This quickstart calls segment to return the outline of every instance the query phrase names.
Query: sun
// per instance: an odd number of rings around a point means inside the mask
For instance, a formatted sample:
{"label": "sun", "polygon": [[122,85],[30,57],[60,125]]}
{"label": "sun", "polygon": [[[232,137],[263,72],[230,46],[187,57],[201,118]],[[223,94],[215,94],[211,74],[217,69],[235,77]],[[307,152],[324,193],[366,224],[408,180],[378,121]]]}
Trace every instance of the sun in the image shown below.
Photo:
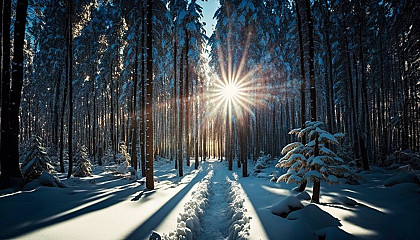
{"label": "sun", "polygon": [[237,99],[240,94],[241,90],[235,83],[228,83],[227,85],[223,86],[222,90],[221,88],[222,93],[226,100],[230,100]]}
{"label": "sun", "polygon": [[252,117],[253,114],[252,107],[255,107],[258,102],[255,94],[256,86],[255,88],[256,81],[252,77],[255,71],[251,71],[244,74],[241,71],[241,66],[237,69],[228,74],[226,70],[222,70],[221,78],[216,78],[213,82],[213,86],[210,95],[210,104],[213,108],[210,112],[210,117],[220,114],[225,117],[232,117],[233,114],[236,119],[243,118],[245,113],[249,113]]}

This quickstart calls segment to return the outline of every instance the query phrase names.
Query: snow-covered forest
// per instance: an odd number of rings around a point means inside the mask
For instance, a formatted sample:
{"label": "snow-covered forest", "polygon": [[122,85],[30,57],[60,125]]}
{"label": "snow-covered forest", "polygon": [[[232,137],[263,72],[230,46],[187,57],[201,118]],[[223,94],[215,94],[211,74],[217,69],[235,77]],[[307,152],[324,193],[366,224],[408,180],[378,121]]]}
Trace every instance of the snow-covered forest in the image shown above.
{"label": "snow-covered forest", "polygon": [[0,169],[0,239],[375,239],[417,239],[420,234],[420,63],[420,2],[416,0],[145,0],[1,0]]}

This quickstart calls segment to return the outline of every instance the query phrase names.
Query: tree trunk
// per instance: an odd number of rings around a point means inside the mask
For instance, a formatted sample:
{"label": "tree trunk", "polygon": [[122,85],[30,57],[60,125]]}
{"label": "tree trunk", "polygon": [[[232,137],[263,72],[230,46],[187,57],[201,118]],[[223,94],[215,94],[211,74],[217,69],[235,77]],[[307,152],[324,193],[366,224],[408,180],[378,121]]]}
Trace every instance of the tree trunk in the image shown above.
{"label": "tree trunk", "polygon": [[184,55],[182,50],[181,49],[180,58],[180,68],[179,79],[180,77],[179,84],[179,120],[178,141],[178,161],[179,161],[178,165],[179,177],[183,176],[183,119],[184,99],[184,94],[183,67]]}
{"label": "tree trunk", "polygon": [[[298,1],[295,1],[296,7],[297,20],[298,28],[299,46],[300,62],[300,69],[301,87],[300,91],[301,101],[301,109],[300,124],[302,129],[305,128],[306,116],[306,93],[305,95],[306,88],[306,84],[305,65],[303,40],[303,36],[301,19],[301,15],[299,7]],[[302,192],[306,189],[307,182],[304,180],[300,185],[297,190],[298,192]],[[307,144],[306,143],[306,138],[304,135],[301,139],[303,145]]]}
{"label": "tree trunk", "polygon": [[190,146],[190,101],[191,103],[190,95],[190,91],[189,87],[190,83],[189,76],[189,59],[188,55],[189,49],[189,35],[187,31],[185,31],[186,38],[185,53],[185,95],[185,100],[186,104],[185,113],[185,123],[186,153],[186,166],[190,166],[190,155],[191,151]]}
{"label": "tree trunk", "polygon": [[[176,149],[176,144],[177,136],[176,138],[177,129],[179,132],[178,125],[178,108],[177,87],[177,46],[176,33],[174,37],[173,54],[173,60],[174,64],[173,73],[174,88],[173,93],[173,109],[174,113],[173,120],[173,149]],[[179,168],[178,167],[178,163],[179,159],[178,158],[177,152],[175,150],[175,169]],[[173,31],[176,32],[176,31],[177,30]]]}
{"label": "tree trunk", "polygon": [[[370,135],[369,118],[367,88],[367,84],[365,68],[363,48],[362,33],[362,27],[364,23],[360,17],[358,20],[360,25],[359,28],[359,55],[361,67],[361,105],[362,109],[361,113],[362,123],[361,130],[362,134],[360,134],[360,140],[359,140],[362,159],[363,166],[364,170],[369,170],[369,156],[367,147],[369,146],[370,140]],[[362,14],[361,7],[359,1],[359,14]]]}
{"label": "tree trunk", "polygon": [[[9,116],[5,119],[10,121],[9,129],[6,129],[9,138],[1,138],[2,145],[2,174],[0,180],[0,189],[8,187],[19,189],[23,186],[23,177],[20,169],[19,160],[19,153],[18,149],[19,143],[19,112],[21,100],[21,95],[23,83],[23,70],[25,29],[28,4],[28,0],[17,0],[16,17],[14,32],[14,54],[12,63],[12,88],[10,89],[10,102],[9,108],[2,108],[2,118],[3,116],[3,111],[8,111]],[[10,1],[4,1],[4,17],[9,19],[4,22],[10,26]],[[3,159],[3,141],[9,142],[7,145],[7,159]],[[7,68],[2,71],[9,71],[9,76],[1,79],[10,83],[10,67],[8,65]],[[10,54],[10,32],[8,38],[4,38],[8,41],[9,48],[6,47],[6,51]],[[7,93],[5,97],[9,98],[9,93]],[[3,27],[3,33],[7,32]],[[4,167],[3,162],[7,162]],[[2,126],[2,131],[5,130]],[[8,88],[4,90],[9,90]]]}
{"label": "tree trunk", "polygon": [[59,140],[59,108],[58,110],[59,102],[59,98],[61,94],[60,87],[60,76],[59,74],[56,80],[55,89],[54,112],[54,116],[53,131],[53,141],[55,154],[57,153],[59,145],[58,146]]}
{"label": "tree trunk", "polygon": [[153,177],[154,165],[154,151],[153,128],[153,66],[153,58],[152,54],[153,52],[153,48],[152,17],[153,16],[152,9],[152,0],[147,0],[147,36],[146,40],[147,52],[147,96],[146,119],[146,189],[154,189],[154,181]]}
{"label": "tree trunk", "polygon": [[[199,81],[198,77],[194,74],[196,78],[196,98],[195,119],[195,159],[195,169],[198,169],[199,163],[199,130],[198,132],[199,124],[198,118],[199,112],[198,105],[199,101],[198,96],[199,96],[198,92],[199,86],[198,86]],[[200,135],[202,134],[200,130]]]}
{"label": "tree trunk", "polygon": [[[319,181],[314,180],[313,187],[313,191],[312,202],[319,203],[320,195],[320,180],[317,180]],[[316,137],[315,142],[314,153],[314,157],[318,156],[319,154],[319,146],[318,137]]]}
{"label": "tree trunk", "polygon": [[3,46],[2,79],[1,86],[2,91],[2,95],[1,122],[1,161],[2,173],[0,181],[0,188],[4,188],[13,185],[17,184],[10,182],[13,178],[9,172],[10,167],[9,152],[9,141],[5,139],[10,139],[10,129],[9,110],[9,105],[10,74],[10,56],[11,52],[10,39],[11,15],[11,0],[4,0],[2,3],[4,4],[3,9],[3,14],[2,16],[3,24],[2,28]]}
{"label": "tree trunk", "polygon": [[141,166],[142,176],[145,177],[146,175],[146,153],[145,134],[146,124],[145,120],[146,102],[146,82],[145,75],[146,69],[145,58],[145,33],[146,31],[144,17],[144,7],[142,4],[141,17],[142,15],[142,20],[141,43],[141,79],[140,83],[141,87],[141,99],[140,122],[140,136]]}
{"label": "tree trunk", "polygon": [[72,26],[73,4],[73,0],[68,0],[68,16],[69,20],[68,31],[68,56],[69,62],[67,72],[69,88],[69,117],[68,121],[69,121],[68,142],[68,146],[69,166],[68,173],[67,177],[70,178],[72,174],[73,160],[73,70],[72,72],[73,66],[73,32]]}
{"label": "tree trunk", "polygon": [[[305,5],[307,17],[308,25],[308,34],[309,50],[309,54],[308,58],[309,62],[309,66],[310,88],[310,104],[311,122],[315,122],[317,117],[316,106],[316,91],[315,87],[314,64],[314,49],[313,28],[313,24],[311,15],[310,0],[305,0]],[[313,186],[313,192],[312,201],[319,204],[320,182],[315,180]],[[316,137],[316,144],[314,154],[316,156],[318,155],[317,150],[318,148],[317,144],[318,140]]]}
{"label": "tree trunk", "polygon": [[[137,121],[137,109],[136,105],[137,101],[137,94],[138,72],[138,42],[136,39],[135,52],[134,70],[133,73],[133,82],[132,103],[132,139],[131,143],[132,141],[131,147],[132,145],[131,154],[131,165],[137,172],[137,164],[138,166],[137,159],[137,128],[138,130]],[[136,30],[136,34],[137,36],[137,32]]]}

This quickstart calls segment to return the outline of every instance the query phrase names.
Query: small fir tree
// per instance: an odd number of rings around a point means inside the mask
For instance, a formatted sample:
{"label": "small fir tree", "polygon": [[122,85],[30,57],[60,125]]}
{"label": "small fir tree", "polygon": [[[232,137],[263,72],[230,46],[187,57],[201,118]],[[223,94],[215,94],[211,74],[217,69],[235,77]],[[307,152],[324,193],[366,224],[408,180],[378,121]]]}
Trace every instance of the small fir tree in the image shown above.
{"label": "small fir tree", "polygon": [[[282,153],[284,157],[280,159],[276,167],[288,168],[287,172],[278,178],[278,182],[283,181],[289,183],[293,182],[299,184],[305,181],[312,182],[318,182],[325,181],[331,184],[339,183],[339,178],[357,179],[357,177],[338,155],[326,146],[329,144],[339,144],[338,139],[344,137],[344,134],[340,133],[332,134],[327,131],[322,129],[324,126],[324,122],[305,122],[305,129],[295,129],[289,132],[289,134],[295,134],[301,138],[307,135],[311,141],[307,144],[303,144],[299,142],[294,142],[289,144],[283,148]],[[319,202],[320,189],[314,189],[312,198],[314,202]]]}
{"label": "small fir tree", "polygon": [[44,170],[50,174],[54,169],[50,162],[50,159],[45,148],[41,145],[42,139],[39,137],[31,137],[25,145],[23,152],[24,152],[21,156],[21,160],[22,164],[21,166],[23,178],[26,183],[31,181],[41,176]]}
{"label": "small fir tree", "polygon": [[79,147],[75,154],[74,159],[75,161],[74,176],[79,177],[86,177],[91,175],[92,173],[92,168],[87,152],[87,148],[84,146],[80,146],[82,147]]}

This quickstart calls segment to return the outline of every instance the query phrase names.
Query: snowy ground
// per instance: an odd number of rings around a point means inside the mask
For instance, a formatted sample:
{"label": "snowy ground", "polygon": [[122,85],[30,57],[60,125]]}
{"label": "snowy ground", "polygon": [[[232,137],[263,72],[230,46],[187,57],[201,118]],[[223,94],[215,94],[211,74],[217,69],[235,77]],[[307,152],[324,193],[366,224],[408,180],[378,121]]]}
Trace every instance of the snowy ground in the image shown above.
{"label": "snowy ground", "polygon": [[[281,170],[274,168],[275,161],[268,162],[267,167],[258,174],[252,174],[253,163],[249,167],[251,174],[248,178],[240,178],[240,168],[230,173],[224,162],[212,161],[202,164],[199,169],[185,168],[185,176],[180,179],[172,168],[172,164],[162,160],[156,163],[156,189],[152,191],[144,190],[144,179],[135,181],[127,176],[115,176],[102,167],[95,167],[93,177],[75,178],[63,181],[70,188],[58,188],[42,187],[35,190],[18,192],[12,194],[0,193],[0,239],[148,239],[153,230],[162,236],[171,239],[186,235],[196,239],[316,239],[316,235],[321,236],[326,235],[328,239],[416,239],[420,234],[420,192],[418,183],[403,183],[388,187],[383,186],[385,181],[396,174],[398,170],[386,170],[379,168],[363,173],[365,182],[360,185],[351,185],[343,184],[329,187],[325,182],[321,186],[321,204],[312,204],[308,201],[302,200],[304,208],[291,213],[285,218],[272,214],[270,209],[286,197],[297,195],[292,184],[270,182],[271,174]],[[311,195],[311,185],[306,190]]]}

